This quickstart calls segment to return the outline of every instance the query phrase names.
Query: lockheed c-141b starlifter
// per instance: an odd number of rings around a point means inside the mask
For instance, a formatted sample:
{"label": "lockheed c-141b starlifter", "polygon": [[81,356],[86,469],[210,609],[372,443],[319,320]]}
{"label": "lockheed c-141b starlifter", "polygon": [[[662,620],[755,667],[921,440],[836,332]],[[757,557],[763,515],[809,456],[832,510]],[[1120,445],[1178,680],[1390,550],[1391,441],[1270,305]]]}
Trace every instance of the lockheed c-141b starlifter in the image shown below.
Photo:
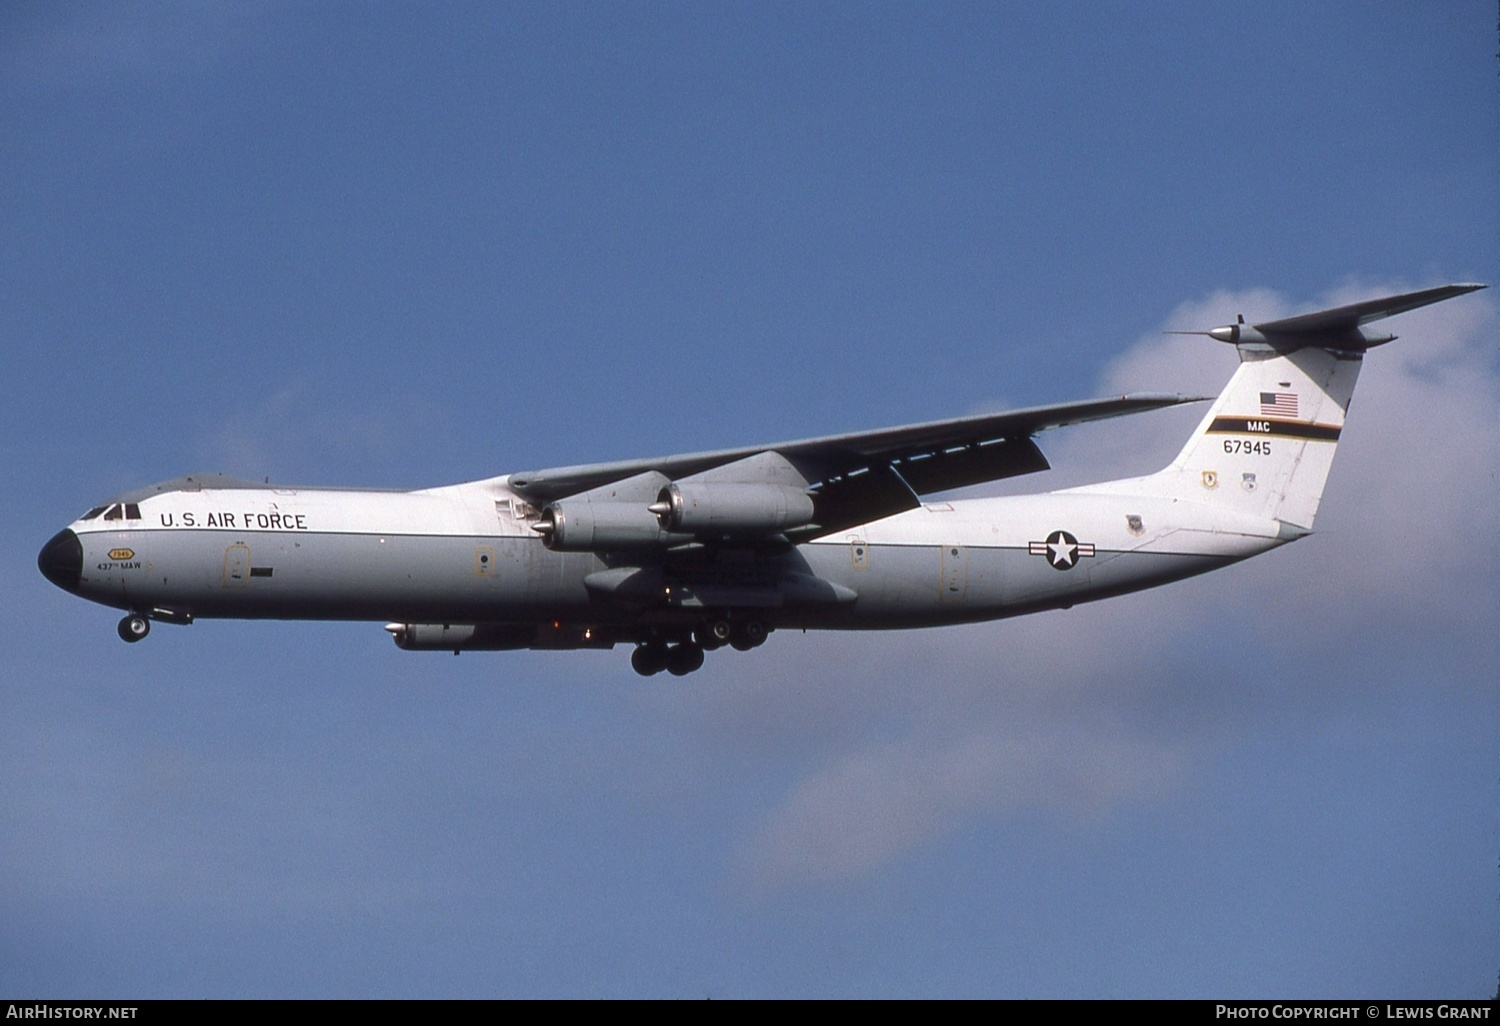
{"label": "lockheed c-141b starlifter", "polygon": [[117,630],[126,642],[144,639],[153,620],[184,625],[205,618],[378,620],[406,650],[608,648],[629,643],[637,672],[686,674],[700,667],[709,649],[758,647],[772,629],[902,629],[990,620],[1115,596],[1213,570],[1302,538],[1311,531],[1365,351],[1393,339],[1363,325],[1484,287],[1460,283],[1252,325],[1241,322],[1201,333],[1236,346],[1241,364],[1175,460],[1158,473],[1041,494],[923,503],[921,496],[1049,468],[1033,437],[1044,430],[1195,401],[1177,395],[1130,395],[775,444],[510,474],[469,483],[407,492],[274,486],[196,474],[124,494],[94,507],[45,544],[38,565],[49,581],[84,598],[127,611]]}

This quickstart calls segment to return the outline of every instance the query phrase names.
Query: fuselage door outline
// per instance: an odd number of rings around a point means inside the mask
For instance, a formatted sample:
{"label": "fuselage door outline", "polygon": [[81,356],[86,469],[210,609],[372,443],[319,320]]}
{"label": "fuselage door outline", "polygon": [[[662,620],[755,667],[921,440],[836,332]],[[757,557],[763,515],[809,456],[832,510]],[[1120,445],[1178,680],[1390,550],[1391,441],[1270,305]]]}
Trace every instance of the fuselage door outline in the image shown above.
{"label": "fuselage door outline", "polygon": [[242,543],[236,543],[227,547],[225,557],[223,583],[224,587],[244,587],[250,574],[251,558],[250,548]]}

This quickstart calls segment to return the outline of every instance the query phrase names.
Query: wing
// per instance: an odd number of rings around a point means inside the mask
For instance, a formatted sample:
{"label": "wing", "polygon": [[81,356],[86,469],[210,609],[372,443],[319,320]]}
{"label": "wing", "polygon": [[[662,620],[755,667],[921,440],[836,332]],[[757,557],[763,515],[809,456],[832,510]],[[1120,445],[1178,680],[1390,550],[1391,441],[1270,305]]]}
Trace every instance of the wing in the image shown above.
{"label": "wing", "polygon": [[[511,474],[509,486],[540,505],[653,472],[675,481],[697,477],[720,482],[758,483],[767,480],[768,466],[774,466],[779,483],[805,488],[814,500],[815,522],[791,533],[802,536],[833,531],[917,507],[920,495],[1048,469],[1049,465],[1031,436],[1043,430],[1199,401],[1204,397],[1148,393],[1044,406],[816,438],[654,458],[564,467]],[[767,453],[780,458],[772,462],[763,458]]]}

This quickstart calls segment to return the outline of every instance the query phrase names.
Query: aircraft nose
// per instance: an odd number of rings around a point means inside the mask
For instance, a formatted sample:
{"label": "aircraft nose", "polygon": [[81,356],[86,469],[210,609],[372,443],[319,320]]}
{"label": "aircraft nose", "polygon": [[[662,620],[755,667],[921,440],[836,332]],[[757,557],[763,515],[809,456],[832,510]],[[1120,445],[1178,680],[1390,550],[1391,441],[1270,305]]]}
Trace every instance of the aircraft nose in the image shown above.
{"label": "aircraft nose", "polygon": [[83,557],[82,545],[76,533],[70,529],[64,529],[47,542],[38,556],[38,567],[43,576],[56,586],[71,592],[77,591],[80,581]]}

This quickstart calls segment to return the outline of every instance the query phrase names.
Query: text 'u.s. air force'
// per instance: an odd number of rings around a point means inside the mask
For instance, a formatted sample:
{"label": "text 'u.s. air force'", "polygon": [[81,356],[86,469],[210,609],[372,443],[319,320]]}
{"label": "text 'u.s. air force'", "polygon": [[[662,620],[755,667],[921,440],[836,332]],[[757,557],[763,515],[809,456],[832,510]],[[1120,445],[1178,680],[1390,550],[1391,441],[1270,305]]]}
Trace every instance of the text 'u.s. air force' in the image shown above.
{"label": "text 'u.s. air force'", "polygon": [[241,512],[212,511],[207,513],[184,512],[180,514],[160,513],[160,522],[162,527],[207,528],[224,528],[240,530],[306,531],[305,515],[275,512]]}

